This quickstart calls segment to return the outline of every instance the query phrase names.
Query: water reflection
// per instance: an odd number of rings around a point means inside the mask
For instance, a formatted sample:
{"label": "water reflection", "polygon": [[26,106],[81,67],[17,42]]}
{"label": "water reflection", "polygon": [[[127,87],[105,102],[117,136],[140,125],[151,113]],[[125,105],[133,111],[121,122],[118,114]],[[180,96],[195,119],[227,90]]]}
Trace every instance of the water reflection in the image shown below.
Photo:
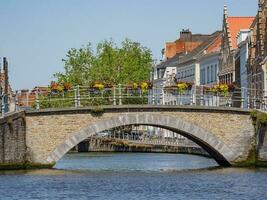
{"label": "water reflection", "polygon": [[9,200],[26,200],[30,199],[41,200],[45,199],[68,200],[76,199],[81,200],[93,199],[100,200],[138,200],[145,200],[149,199],[158,200],[174,200],[178,199],[185,200],[219,199],[230,200],[235,199],[250,200],[267,199],[267,169],[259,169],[219,168],[215,161],[209,158],[189,155],[165,154],[144,154],[124,153],[111,154],[101,153],[93,154],[69,154],[63,157],[52,170],[40,170],[18,171],[1,172],[0,177],[0,199]]}
{"label": "water reflection", "polygon": [[202,157],[193,155],[179,154],[168,154],[146,153],[85,153],[81,154],[70,154],[66,155],[64,159],[60,160],[55,167],[57,169],[62,169],[98,171],[117,171],[121,172],[128,171],[141,171],[148,172],[171,171],[187,169],[195,169],[213,167],[218,166],[215,160],[206,157]]}

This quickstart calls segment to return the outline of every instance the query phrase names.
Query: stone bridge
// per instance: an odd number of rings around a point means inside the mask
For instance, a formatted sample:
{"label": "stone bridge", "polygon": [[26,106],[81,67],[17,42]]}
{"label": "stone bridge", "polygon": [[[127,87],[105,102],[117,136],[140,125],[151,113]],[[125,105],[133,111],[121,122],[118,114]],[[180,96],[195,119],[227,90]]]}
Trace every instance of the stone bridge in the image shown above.
{"label": "stone bridge", "polygon": [[233,108],[207,107],[179,106],[137,106],[106,106],[99,108],[77,108],[29,111],[24,114],[26,127],[25,131],[26,151],[26,157],[28,162],[34,165],[48,166],[52,166],[72,148],[85,139],[97,133],[108,129],[125,125],[148,125],[165,128],[178,133],[190,139],[195,142],[208,152],[221,166],[239,166],[249,162],[252,153],[255,149],[255,133],[249,110],[244,110]]}

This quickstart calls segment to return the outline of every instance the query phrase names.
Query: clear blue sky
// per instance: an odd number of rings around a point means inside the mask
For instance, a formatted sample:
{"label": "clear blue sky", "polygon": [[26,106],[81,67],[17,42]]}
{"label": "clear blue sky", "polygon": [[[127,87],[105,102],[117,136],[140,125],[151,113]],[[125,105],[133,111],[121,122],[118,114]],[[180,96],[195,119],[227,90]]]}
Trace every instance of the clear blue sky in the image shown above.
{"label": "clear blue sky", "polygon": [[154,58],[159,59],[161,49],[163,48],[166,41],[172,41],[177,38],[180,30],[184,28],[189,28],[195,33],[210,33],[222,27],[222,20],[223,6],[227,4],[229,15],[237,16],[250,15],[255,16],[257,11],[257,0],[22,0],[0,0],[0,57],[7,56],[10,62],[10,75],[11,83],[14,89],[31,88],[35,86],[48,85],[55,72],[63,71],[63,64],[62,60],[70,47],[78,48],[90,42],[94,44],[105,39],[113,38],[115,42],[119,43],[126,37],[140,42],[152,50]]}

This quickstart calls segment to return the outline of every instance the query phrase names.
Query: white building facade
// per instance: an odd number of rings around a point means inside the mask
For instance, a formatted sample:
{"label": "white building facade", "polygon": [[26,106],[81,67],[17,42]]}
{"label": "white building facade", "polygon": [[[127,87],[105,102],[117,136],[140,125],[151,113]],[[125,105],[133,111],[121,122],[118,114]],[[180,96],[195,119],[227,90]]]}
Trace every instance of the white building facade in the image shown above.
{"label": "white building facade", "polygon": [[192,61],[194,62],[187,63],[183,63],[179,65],[178,64],[177,71],[177,75],[176,77],[178,82],[188,82],[192,83],[196,85],[198,85],[200,84],[199,67],[199,63],[195,60]]}
{"label": "white building facade", "polygon": [[238,47],[235,57],[235,66],[238,71],[235,73],[239,73],[238,78],[236,81],[239,88],[240,87],[241,89],[241,97],[243,100],[243,107],[246,108],[247,108],[248,102],[248,56],[249,50],[248,37],[250,33],[250,30],[240,30],[240,33],[239,31],[237,41]]}
{"label": "white building facade", "polygon": [[219,81],[218,76],[218,72],[219,58],[220,54],[219,52],[215,52],[207,55],[200,58],[200,85],[209,86],[211,86],[217,84]]}

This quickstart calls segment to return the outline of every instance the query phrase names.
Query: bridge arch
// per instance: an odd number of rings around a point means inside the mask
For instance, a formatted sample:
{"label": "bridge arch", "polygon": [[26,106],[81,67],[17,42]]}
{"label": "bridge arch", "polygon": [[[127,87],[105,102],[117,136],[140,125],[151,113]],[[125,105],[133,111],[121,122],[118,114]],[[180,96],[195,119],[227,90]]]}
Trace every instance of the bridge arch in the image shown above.
{"label": "bridge arch", "polygon": [[159,114],[153,113],[146,113],[132,114],[131,113],[105,119],[100,120],[93,124],[89,124],[89,125],[73,135],[68,138],[62,143],[50,154],[46,160],[47,163],[51,163],[56,162],[64,156],[68,151],[81,142],[91,136],[95,134],[109,129],[126,125],[146,125],[164,128],[178,133],[190,139],[196,143],[204,149],[216,160],[219,165],[224,166],[231,166],[230,162],[235,159],[237,154],[219,139],[214,134],[209,131],[202,128],[192,123],[188,122],[176,117],[168,116],[164,116]]}

